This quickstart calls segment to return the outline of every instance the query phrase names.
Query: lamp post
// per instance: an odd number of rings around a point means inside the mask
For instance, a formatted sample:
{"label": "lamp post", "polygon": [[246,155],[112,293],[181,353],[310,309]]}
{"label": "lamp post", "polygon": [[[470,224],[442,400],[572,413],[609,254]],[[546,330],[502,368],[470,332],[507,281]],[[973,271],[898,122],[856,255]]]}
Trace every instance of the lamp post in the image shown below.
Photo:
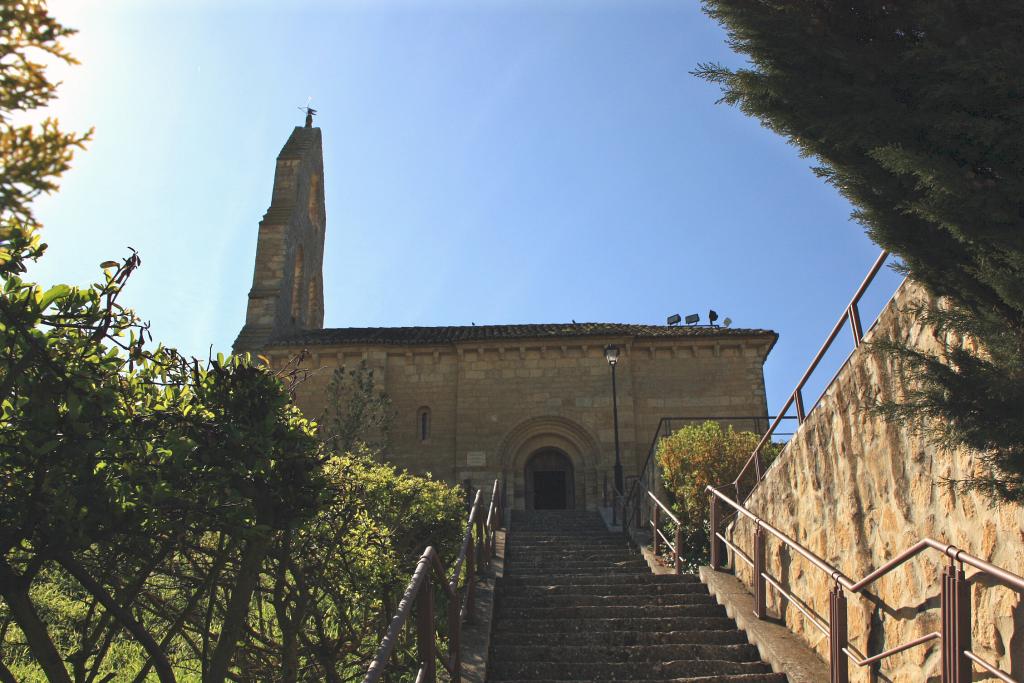
{"label": "lamp post", "polygon": [[614,478],[614,484],[617,496],[624,494],[623,471],[620,456],[619,429],[618,423],[617,408],[616,367],[619,357],[619,348],[613,344],[609,344],[604,351],[606,359],[611,368],[612,382],[613,406],[613,414],[615,449]]}

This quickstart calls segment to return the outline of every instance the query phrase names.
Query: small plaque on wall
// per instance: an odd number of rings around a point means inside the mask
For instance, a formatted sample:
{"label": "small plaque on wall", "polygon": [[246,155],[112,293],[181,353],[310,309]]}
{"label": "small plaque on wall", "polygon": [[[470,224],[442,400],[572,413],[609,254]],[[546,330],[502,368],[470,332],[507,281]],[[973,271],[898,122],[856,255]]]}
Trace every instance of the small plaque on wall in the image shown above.
{"label": "small plaque on wall", "polygon": [[486,466],[486,453],[482,451],[471,451],[467,453],[467,467],[482,467]]}

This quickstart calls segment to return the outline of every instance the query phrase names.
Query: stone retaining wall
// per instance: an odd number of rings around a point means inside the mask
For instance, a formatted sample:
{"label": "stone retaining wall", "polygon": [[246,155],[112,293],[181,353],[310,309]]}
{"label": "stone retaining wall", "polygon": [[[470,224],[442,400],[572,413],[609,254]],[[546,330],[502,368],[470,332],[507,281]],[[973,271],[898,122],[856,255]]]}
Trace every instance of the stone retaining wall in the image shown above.
{"label": "stone retaining wall", "polygon": [[[893,363],[860,348],[854,354],[747,503],[753,511],[857,580],[923,537],[932,536],[1019,574],[1024,574],[1024,509],[1018,506],[992,506],[981,494],[957,495],[943,485],[943,480],[963,478],[981,465],[973,453],[940,451],[924,438],[867,413],[863,407],[878,395],[890,396],[896,385]],[[871,593],[849,599],[849,632],[851,643],[862,654],[872,655],[940,628],[939,591],[943,558],[930,550],[875,583]],[[1024,680],[1024,602],[1012,591],[979,577],[972,589],[974,650],[1019,680]],[[793,558],[769,537],[766,560],[771,574],[828,622],[829,578],[801,558]],[[939,681],[940,651],[938,640],[886,659],[876,676],[851,664],[851,681]],[[905,282],[868,336],[886,335],[908,339],[922,348],[936,350],[940,343],[929,329],[922,329],[905,310],[908,304],[923,301],[927,296],[919,286]],[[828,640],[794,608],[769,588],[769,611],[783,614],[787,625],[828,660]],[[732,531],[741,549],[750,550],[752,525],[740,522]],[[740,561],[739,576],[749,587],[751,571]]]}

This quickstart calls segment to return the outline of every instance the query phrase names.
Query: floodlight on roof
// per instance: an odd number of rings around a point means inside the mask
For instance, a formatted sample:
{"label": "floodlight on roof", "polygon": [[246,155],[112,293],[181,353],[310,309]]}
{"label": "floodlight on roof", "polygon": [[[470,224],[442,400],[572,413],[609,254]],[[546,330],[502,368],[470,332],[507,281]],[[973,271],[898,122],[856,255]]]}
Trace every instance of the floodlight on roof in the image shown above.
{"label": "floodlight on roof", "polygon": [[667,318],[667,325],[671,326],[678,325],[681,321],[681,317],[678,313],[672,315]]}
{"label": "floodlight on roof", "polygon": [[686,316],[685,321],[686,325],[693,325],[698,323],[700,319],[699,314],[691,314]]}
{"label": "floodlight on roof", "polygon": [[711,309],[708,314],[709,324],[713,326],[719,317],[716,311]]}

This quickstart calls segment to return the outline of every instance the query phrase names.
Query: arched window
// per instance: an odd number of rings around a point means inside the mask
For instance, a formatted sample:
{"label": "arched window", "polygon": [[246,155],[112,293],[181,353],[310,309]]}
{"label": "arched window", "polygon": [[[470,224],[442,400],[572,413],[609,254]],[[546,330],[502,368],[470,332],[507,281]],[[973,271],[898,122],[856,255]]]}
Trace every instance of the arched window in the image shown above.
{"label": "arched window", "polygon": [[431,412],[429,407],[421,407],[417,412],[417,431],[420,443],[429,441],[431,426]]}
{"label": "arched window", "polygon": [[315,174],[311,176],[307,199],[307,212],[310,223],[318,232],[323,221],[323,217],[321,208],[322,204],[322,186],[320,174]]}
{"label": "arched window", "polygon": [[309,278],[309,284],[307,298],[307,313],[306,318],[307,326],[314,328],[322,325],[323,319],[321,283],[320,276],[317,272]]}
{"label": "arched window", "polygon": [[301,317],[303,286],[302,288],[304,263],[303,262],[303,251],[301,245],[296,250],[295,262],[293,270],[293,280],[291,308],[291,314],[292,322],[295,323],[299,321]]}

